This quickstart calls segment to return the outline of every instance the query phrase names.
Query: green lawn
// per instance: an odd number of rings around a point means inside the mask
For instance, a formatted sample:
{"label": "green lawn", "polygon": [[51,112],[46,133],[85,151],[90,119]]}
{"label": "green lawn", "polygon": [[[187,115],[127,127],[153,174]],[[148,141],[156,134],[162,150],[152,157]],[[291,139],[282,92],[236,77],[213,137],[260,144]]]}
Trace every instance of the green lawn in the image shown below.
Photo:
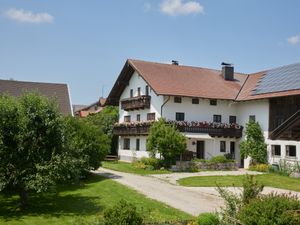
{"label": "green lawn", "polygon": [[132,173],[142,175],[158,174],[162,174],[171,173],[170,171],[166,170],[147,170],[139,168],[135,168],[132,163],[128,163],[119,161],[104,161],[106,162],[102,162],[102,166],[105,168],[113,170],[118,171],[129,173]]}
{"label": "green lawn", "polygon": [[103,210],[116,204],[121,199],[125,199],[133,204],[144,214],[146,219],[152,221],[157,221],[181,219],[191,219],[192,216],[154,200],[147,198],[143,195],[116,182],[93,174],[90,178],[80,185],[67,185],[59,187],[57,193],[39,195],[35,194],[30,196],[30,207],[25,210],[20,210],[18,206],[19,201],[18,196],[12,195],[5,195],[0,192],[0,224],[8,224],[13,225],[26,224],[30,225],[47,224],[59,225],[62,224],[77,224],[82,221],[95,221],[95,219],[101,217]]}
{"label": "green lawn", "polygon": [[[217,184],[220,186],[241,186],[244,176],[242,175],[240,176],[201,176],[184,178],[179,180],[178,182],[180,185],[194,187],[213,187]],[[297,191],[300,191],[300,179],[287,177],[288,176],[283,176],[275,174],[263,174],[261,175],[257,175],[255,176],[256,180],[266,186],[285,189]]]}

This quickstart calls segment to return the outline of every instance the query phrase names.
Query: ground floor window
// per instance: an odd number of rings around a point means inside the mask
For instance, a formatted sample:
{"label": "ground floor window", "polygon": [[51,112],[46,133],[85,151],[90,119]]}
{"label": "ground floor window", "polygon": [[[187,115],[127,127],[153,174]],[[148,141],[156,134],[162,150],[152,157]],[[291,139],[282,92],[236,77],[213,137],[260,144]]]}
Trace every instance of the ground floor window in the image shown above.
{"label": "ground floor window", "polygon": [[274,156],[281,156],[281,146],[279,145],[271,145],[271,149],[273,157]]}
{"label": "ground floor window", "polygon": [[123,149],[129,150],[130,148],[130,139],[128,138],[124,138],[123,145]]}
{"label": "ground floor window", "polygon": [[180,112],[176,112],[175,117],[176,121],[184,121],[185,119],[185,114]]}
{"label": "ground floor window", "polygon": [[147,120],[150,121],[154,121],[155,119],[155,113],[148,113],[147,116]]}
{"label": "ground floor window", "polygon": [[136,150],[140,150],[140,139],[136,139]]}
{"label": "ground floor window", "polygon": [[226,152],[226,141],[220,141],[220,152]]}
{"label": "ground floor window", "polygon": [[286,156],[292,157],[296,157],[296,146],[292,145],[287,145],[286,148]]}

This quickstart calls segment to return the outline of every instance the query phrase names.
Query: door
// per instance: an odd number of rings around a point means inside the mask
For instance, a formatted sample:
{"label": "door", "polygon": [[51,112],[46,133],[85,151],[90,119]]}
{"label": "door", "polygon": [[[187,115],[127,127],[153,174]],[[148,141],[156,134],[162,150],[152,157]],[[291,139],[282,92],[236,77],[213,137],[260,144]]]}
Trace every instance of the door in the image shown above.
{"label": "door", "polygon": [[197,150],[196,148],[197,152],[197,158],[202,159],[206,158],[205,157],[205,150],[204,145],[205,147],[205,142],[203,141],[197,141]]}
{"label": "door", "polygon": [[230,150],[231,158],[234,159],[235,159],[235,142],[230,142]]}

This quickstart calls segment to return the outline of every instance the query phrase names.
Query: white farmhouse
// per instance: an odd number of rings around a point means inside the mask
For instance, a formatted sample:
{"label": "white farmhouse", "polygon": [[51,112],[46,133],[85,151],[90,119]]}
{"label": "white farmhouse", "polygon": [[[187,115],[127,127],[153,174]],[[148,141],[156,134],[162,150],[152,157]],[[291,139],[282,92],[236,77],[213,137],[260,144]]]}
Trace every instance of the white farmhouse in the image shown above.
{"label": "white farmhouse", "polygon": [[161,116],[171,123],[175,123],[180,131],[186,136],[187,144],[187,152],[186,157],[191,156],[205,159],[217,155],[229,153],[239,162],[240,166],[247,166],[248,161],[240,158],[239,143],[244,137],[246,123],[250,120],[255,120],[259,122],[264,132],[265,140],[268,145],[268,158],[270,163],[275,163],[282,159],[293,161],[299,160],[300,152],[300,63],[286,66],[253,74],[247,74],[235,73],[232,65],[223,63],[222,70],[218,70],[187,66],[181,66],[175,61],[170,64],[155,63],[137,60],[127,60],[107,99],[107,104],[118,105],[120,110],[119,121],[114,130],[119,137],[119,146],[118,153],[121,160],[128,161],[148,155],[146,147],[147,136],[151,125],[151,121],[158,120]]}

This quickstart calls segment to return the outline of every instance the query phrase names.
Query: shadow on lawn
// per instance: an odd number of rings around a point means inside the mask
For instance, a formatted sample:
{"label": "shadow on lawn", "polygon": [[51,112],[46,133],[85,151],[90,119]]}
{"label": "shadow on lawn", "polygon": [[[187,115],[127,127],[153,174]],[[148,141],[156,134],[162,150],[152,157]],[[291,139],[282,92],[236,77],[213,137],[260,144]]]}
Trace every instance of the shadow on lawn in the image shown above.
{"label": "shadow on lawn", "polygon": [[[81,184],[62,185],[58,187],[57,192],[47,193],[42,194],[30,193],[29,198],[29,204],[28,208],[20,210],[19,205],[19,197],[15,195],[10,194],[6,194],[0,193],[0,219],[3,219],[7,221],[12,220],[16,220],[21,219],[25,216],[46,216],[57,217],[71,215],[71,216],[82,215],[93,215],[97,214],[103,210],[99,204],[99,200],[100,196],[88,196],[80,193],[80,189],[88,189],[93,183],[103,181],[107,179],[96,175],[91,175],[88,179],[81,181]],[[74,191],[76,193],[71,193]]]}

